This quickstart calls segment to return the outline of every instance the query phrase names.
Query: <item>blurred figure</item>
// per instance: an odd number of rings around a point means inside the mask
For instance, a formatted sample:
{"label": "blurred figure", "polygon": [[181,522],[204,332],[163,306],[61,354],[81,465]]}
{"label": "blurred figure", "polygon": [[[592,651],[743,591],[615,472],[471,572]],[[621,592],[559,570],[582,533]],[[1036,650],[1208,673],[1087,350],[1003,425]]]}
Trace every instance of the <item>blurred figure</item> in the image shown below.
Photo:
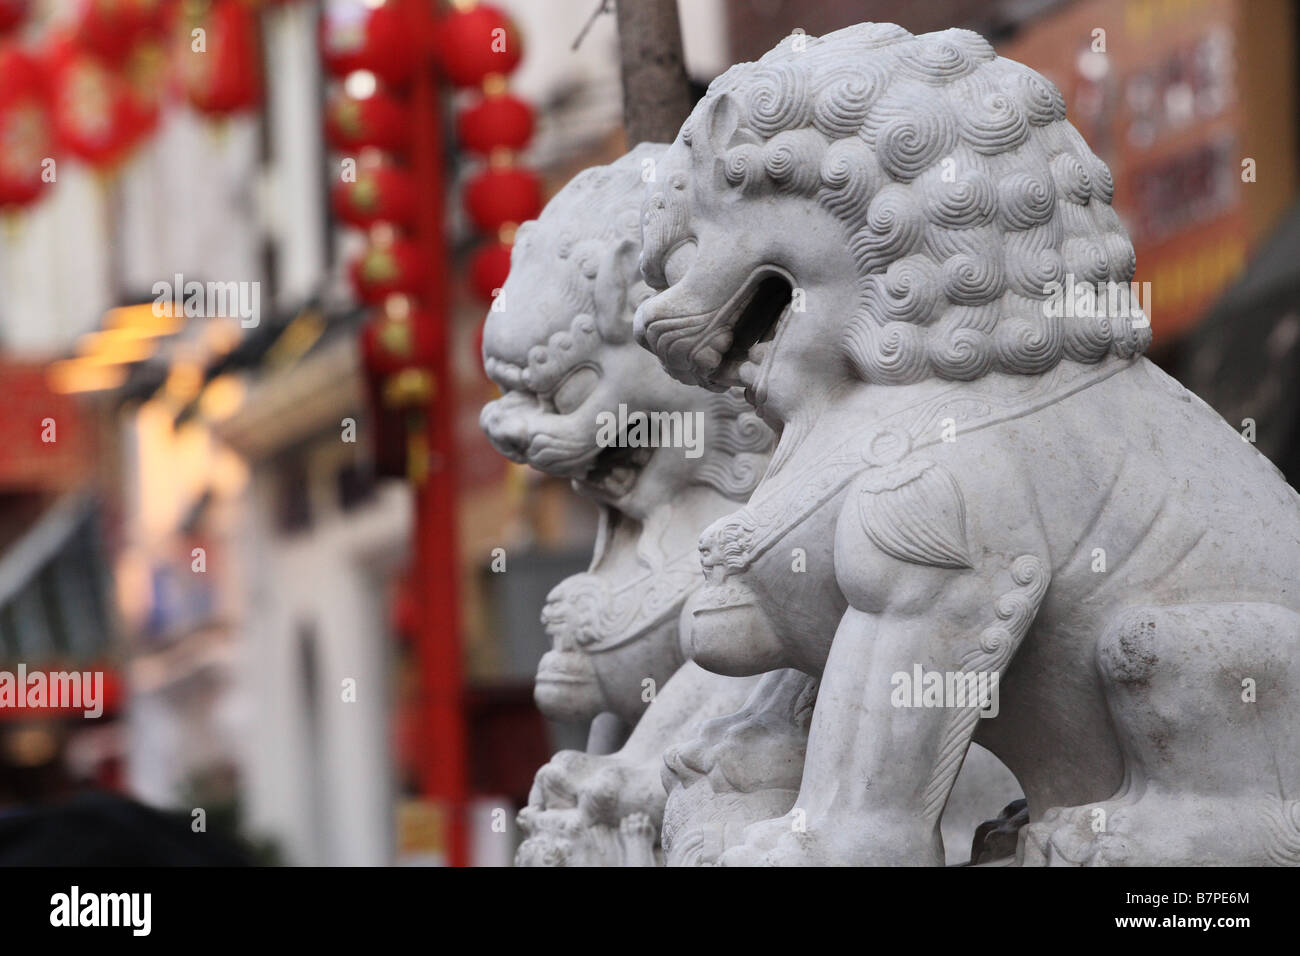
{"label": "blurred figure", "polygon": [[248,851],[217,832],[194,832],[188,817],[158,811],[117,794],[80,786],[66,773],[61,734],[54,725],[26,724],[0,731],[0,866],[244,866],[253,863]]}

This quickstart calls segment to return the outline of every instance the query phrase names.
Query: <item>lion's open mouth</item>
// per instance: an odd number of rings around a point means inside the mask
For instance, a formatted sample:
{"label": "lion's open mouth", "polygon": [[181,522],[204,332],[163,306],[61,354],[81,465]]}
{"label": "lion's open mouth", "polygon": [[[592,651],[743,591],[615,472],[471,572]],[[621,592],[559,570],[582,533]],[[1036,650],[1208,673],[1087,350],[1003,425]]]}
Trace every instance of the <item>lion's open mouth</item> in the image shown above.
{"label": "lion's open mouth", "polygon": [[634,447],[612,446],[601,450],[584,476],[575,479],[584,489],[607,499],[618,499],[629,493],[655,449],[651,447]]}
{"label": "lion's open mouth", "polygon": [[708,377],[713,384],[726,387],[741,386],[750,392],[756,386],[761,369],[768,358],[781,321],[789,311],[793,294],[793,285],[786,275],[768,270],[760,270],[751,276],[741,294],[734,297],[722,317],[722,332],[713,338],[714,352],[721,355]]}

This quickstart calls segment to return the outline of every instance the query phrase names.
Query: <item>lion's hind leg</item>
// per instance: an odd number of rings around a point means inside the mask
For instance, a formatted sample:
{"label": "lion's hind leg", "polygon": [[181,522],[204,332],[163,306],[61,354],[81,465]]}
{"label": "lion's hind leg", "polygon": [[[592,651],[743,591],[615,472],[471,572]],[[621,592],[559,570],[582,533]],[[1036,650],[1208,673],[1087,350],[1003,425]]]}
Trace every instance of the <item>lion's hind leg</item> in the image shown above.
{"label": "lion's hind leg", "polygon": [[1273,604],[1240,603],[1132,607],[1113,618],[1098,643],[1098,661],[1110,710],[1124,750],[1126,779],[1117,797],[1096,805],[1051,809],[1022,834],[1021,855],[1025,864],[1104,865],[1300,865],[1300,654],[1300,614]]}

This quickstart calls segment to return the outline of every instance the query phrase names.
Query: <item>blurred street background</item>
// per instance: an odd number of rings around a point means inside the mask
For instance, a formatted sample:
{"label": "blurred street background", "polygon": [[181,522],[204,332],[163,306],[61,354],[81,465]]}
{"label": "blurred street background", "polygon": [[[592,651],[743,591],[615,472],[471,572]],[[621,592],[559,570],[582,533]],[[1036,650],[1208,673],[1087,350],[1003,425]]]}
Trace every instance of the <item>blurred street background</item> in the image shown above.
{"label": "blurred street background", "polygon": [[[0,669],[103,671],[105,715],[0,708],[0,817],[51,805],[93,787],[192,819],[195,808],[258,862],[298,865],[509,864],[515,848],[514,820],[538,767],[559,747],[582,747],[587,728],[545,722],[532,701],[532,674],[548,643],[537,616],[551,586],[588,565],[596,512],[562,482],[505,462],[478,431],[479,408],[497,393],[480,368],[478,328],[506,269],[514,231],[577,171],[625,152],[617,25],[612,0],[465,0],[0,0]],[[864,20],[895,21],[915,33],[969,26],[1061,87],[1073,122],[1115,175],[1115,204],[1138,250],[1137,281],[1151,282],[1154,359],[1208,401],[1298,483],[1300,475],[1300,208],[1297,204],[1298,18],[1291,0],[680,0],[686,68],[699,92],[732,62],[754,59],[795,29],[814,36]]]}

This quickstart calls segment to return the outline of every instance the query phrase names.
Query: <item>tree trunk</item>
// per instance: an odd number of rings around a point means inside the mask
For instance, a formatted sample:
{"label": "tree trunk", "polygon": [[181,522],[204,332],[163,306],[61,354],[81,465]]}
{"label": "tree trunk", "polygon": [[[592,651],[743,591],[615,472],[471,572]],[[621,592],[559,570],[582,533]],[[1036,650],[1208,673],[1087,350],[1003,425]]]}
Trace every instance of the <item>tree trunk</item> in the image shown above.
{"label": "tree trunk", "polygon": [[672,143],[691,108],[691,92],[685,68],[679,18],[676,0],[617,0],[617,12],[624,109],[624,122],[630,147],[642,142]]}

